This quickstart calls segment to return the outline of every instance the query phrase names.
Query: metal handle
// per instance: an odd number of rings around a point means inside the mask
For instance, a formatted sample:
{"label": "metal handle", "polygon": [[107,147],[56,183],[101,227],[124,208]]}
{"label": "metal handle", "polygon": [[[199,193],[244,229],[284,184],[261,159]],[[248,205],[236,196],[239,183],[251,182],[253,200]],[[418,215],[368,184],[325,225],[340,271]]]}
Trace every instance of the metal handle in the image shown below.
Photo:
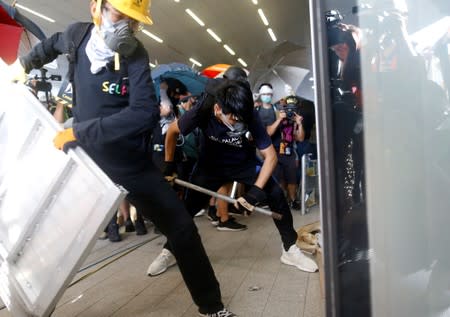
{"label": "metal handle", "polygon": [[[225,195],[220,194],[216,192],[212,191],[191,183],[175,178],[174,182],[177,184],[182,186],[208,195],[225,201],[234,204],[236,201],[236,199],[230,197]],[[270,216],[275,219],[280,220],[282,217],[282,215],[278,213],[258,207],[254,206],[254,211]]]}

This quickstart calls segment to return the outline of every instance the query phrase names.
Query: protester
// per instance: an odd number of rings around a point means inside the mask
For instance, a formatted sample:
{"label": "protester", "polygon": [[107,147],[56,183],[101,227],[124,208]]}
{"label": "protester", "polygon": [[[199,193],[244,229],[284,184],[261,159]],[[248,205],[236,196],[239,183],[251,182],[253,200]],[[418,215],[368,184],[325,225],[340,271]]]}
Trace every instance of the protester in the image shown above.
{"label": "protester", "polygon": [[[173,161],[178,133],[187,134],[197,127],[201,128],[204,135],[204,142],[199,155],[199,160],[193,172],[191,182],[195,184],[216,192],[224,183],[236,181],[247,185],[248,189],[238,200],[237,207],[250,213],[257,204],[267,202],[271,209],[282,214],[282,220],[274,220],[282,241],[282,249],[281,262],[286,264],[295,266],[301,270],[314,273],[317,269],[317,264],[311,259],[304,255],[296,245],[297,234],[293,227],[293,219],[283,191],[278,184],[271,176],[277,162],[276,153],[269,137],[256,112],[253,107],[253,95],[247,82],[226,80],[219,81],[218,85],[210,85],[202,97],[202,101],[178,120],[171,124],[166,136],[166,165],[164,173],[167,179],[172,178],[175,166]],[[209,196],[196,191],[189,191],[185,202],[188,210],[193,217],[196,212],[208,202]],[[166,265],[176,263],[172,254],[173,246],[166,242],[162,252],[149,267],[164,269]],[[256,146],[265,159],[261,166],[256,157]]]}
{"label": "protester", "polygon": [[75,23],[62,33],[56,33],[36,46],[28,55],[20,59],[20,63],[27,72],[34,68],[38,68],[53,60],[60,54],[67,54],[70,59],[69,71],[74,91],[74,120],[73,127],[59,132],[53,142],[58,149],[68,150],[72,146],[81,146],[97,164],[114,182],[123,186],[129,193],[127,199],[160,229],[167,237],[187,287],[202,316],[224,316],[231,317],[236,315],[223,308],[219,284],[204,249],[194,222],[173,190],[150,159],[147,148],[149,136],[159,119],[159,111],[151,78],[148,54],[141,43],[135,36],[140,23],[152,24],[148,9],[150,0],[135,1],[131,0],[91,1],[90,10],[94,23]]}

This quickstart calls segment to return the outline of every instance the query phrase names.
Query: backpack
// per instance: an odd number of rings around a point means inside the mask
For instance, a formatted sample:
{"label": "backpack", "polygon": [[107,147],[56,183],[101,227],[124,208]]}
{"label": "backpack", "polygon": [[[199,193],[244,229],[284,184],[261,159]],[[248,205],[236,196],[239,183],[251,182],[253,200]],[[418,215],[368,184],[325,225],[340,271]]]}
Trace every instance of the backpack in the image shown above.
{"label": "backpack", "polygon": [[64,33],[63,36],[64,36],[64,40],[67,46],[67,52],[66,54],[69,64],[68,72],[67,76],[70,82],[73,83],[74,75],[74,68],[77,61],[77,50],[83,40],[93,25],[92,23],[88,22],[80,22],[72,24]]}

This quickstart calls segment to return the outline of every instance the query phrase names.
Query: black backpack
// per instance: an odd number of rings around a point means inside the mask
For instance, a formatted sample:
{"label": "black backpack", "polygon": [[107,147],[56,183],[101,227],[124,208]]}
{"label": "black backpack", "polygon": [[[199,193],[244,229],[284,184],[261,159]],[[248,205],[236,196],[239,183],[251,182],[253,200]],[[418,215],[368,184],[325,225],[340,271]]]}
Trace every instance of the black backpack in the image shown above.
{"label": "black backpack", "polygon": [[69,65],[67,77],[68,77],[70,82],[73,83],[74,75],[74,68],[77,61],[77,50],[79,46],[87,34],[91,29],[93,27],[93,23],[83,22],[79,22],[73,24],[65,31],[63,36],[67,46],[67,51],[66,55],[69,62]]}

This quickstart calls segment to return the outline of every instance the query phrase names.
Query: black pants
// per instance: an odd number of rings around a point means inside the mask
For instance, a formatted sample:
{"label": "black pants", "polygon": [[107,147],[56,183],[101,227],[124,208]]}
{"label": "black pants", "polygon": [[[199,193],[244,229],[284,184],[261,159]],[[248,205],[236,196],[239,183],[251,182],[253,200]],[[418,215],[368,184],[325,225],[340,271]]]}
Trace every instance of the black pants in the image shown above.
{"label": "black pants", "polygon": [[129,192],[128,199],[145,217],[149,218],[162,233],[167,237],[170,248],[175,257],[184,280],[194,301],[199,307],[200,313],[210,313],[219,311],[224,307],[221,298],[220,287],[205,251],[196,227],[192,218],[174,191],[163,177],[158,168],[152,164],[138,173],[125,176],[110,176],[113,181],[121,185]]}
{"label": "black pants", "polygon": [[[216,192],[223,184],[235,181],[250,186],[254,184],[257,176],[257,170],[259,166],[255,163],[241,167],[225,168],[221,167],[217,168],[206,167],[198,165],[194,168],[191,180],[192,183],[202,187]],[[293,218],[283,191],[272,176],[268,181],[263,189],[267,196],[267,201],[269,206],[272,211],[282,214],[282,220],[273,220],[280,234],[283,245],[286,250],[297,241],[297,233],[293,227]],[[192,217],[201,209],[206,205],[210,198],[208,195],[192,190],[187,191],[185,203],[187,208]],[[171,250],[170,243],[166,243],[165,247]]]}

